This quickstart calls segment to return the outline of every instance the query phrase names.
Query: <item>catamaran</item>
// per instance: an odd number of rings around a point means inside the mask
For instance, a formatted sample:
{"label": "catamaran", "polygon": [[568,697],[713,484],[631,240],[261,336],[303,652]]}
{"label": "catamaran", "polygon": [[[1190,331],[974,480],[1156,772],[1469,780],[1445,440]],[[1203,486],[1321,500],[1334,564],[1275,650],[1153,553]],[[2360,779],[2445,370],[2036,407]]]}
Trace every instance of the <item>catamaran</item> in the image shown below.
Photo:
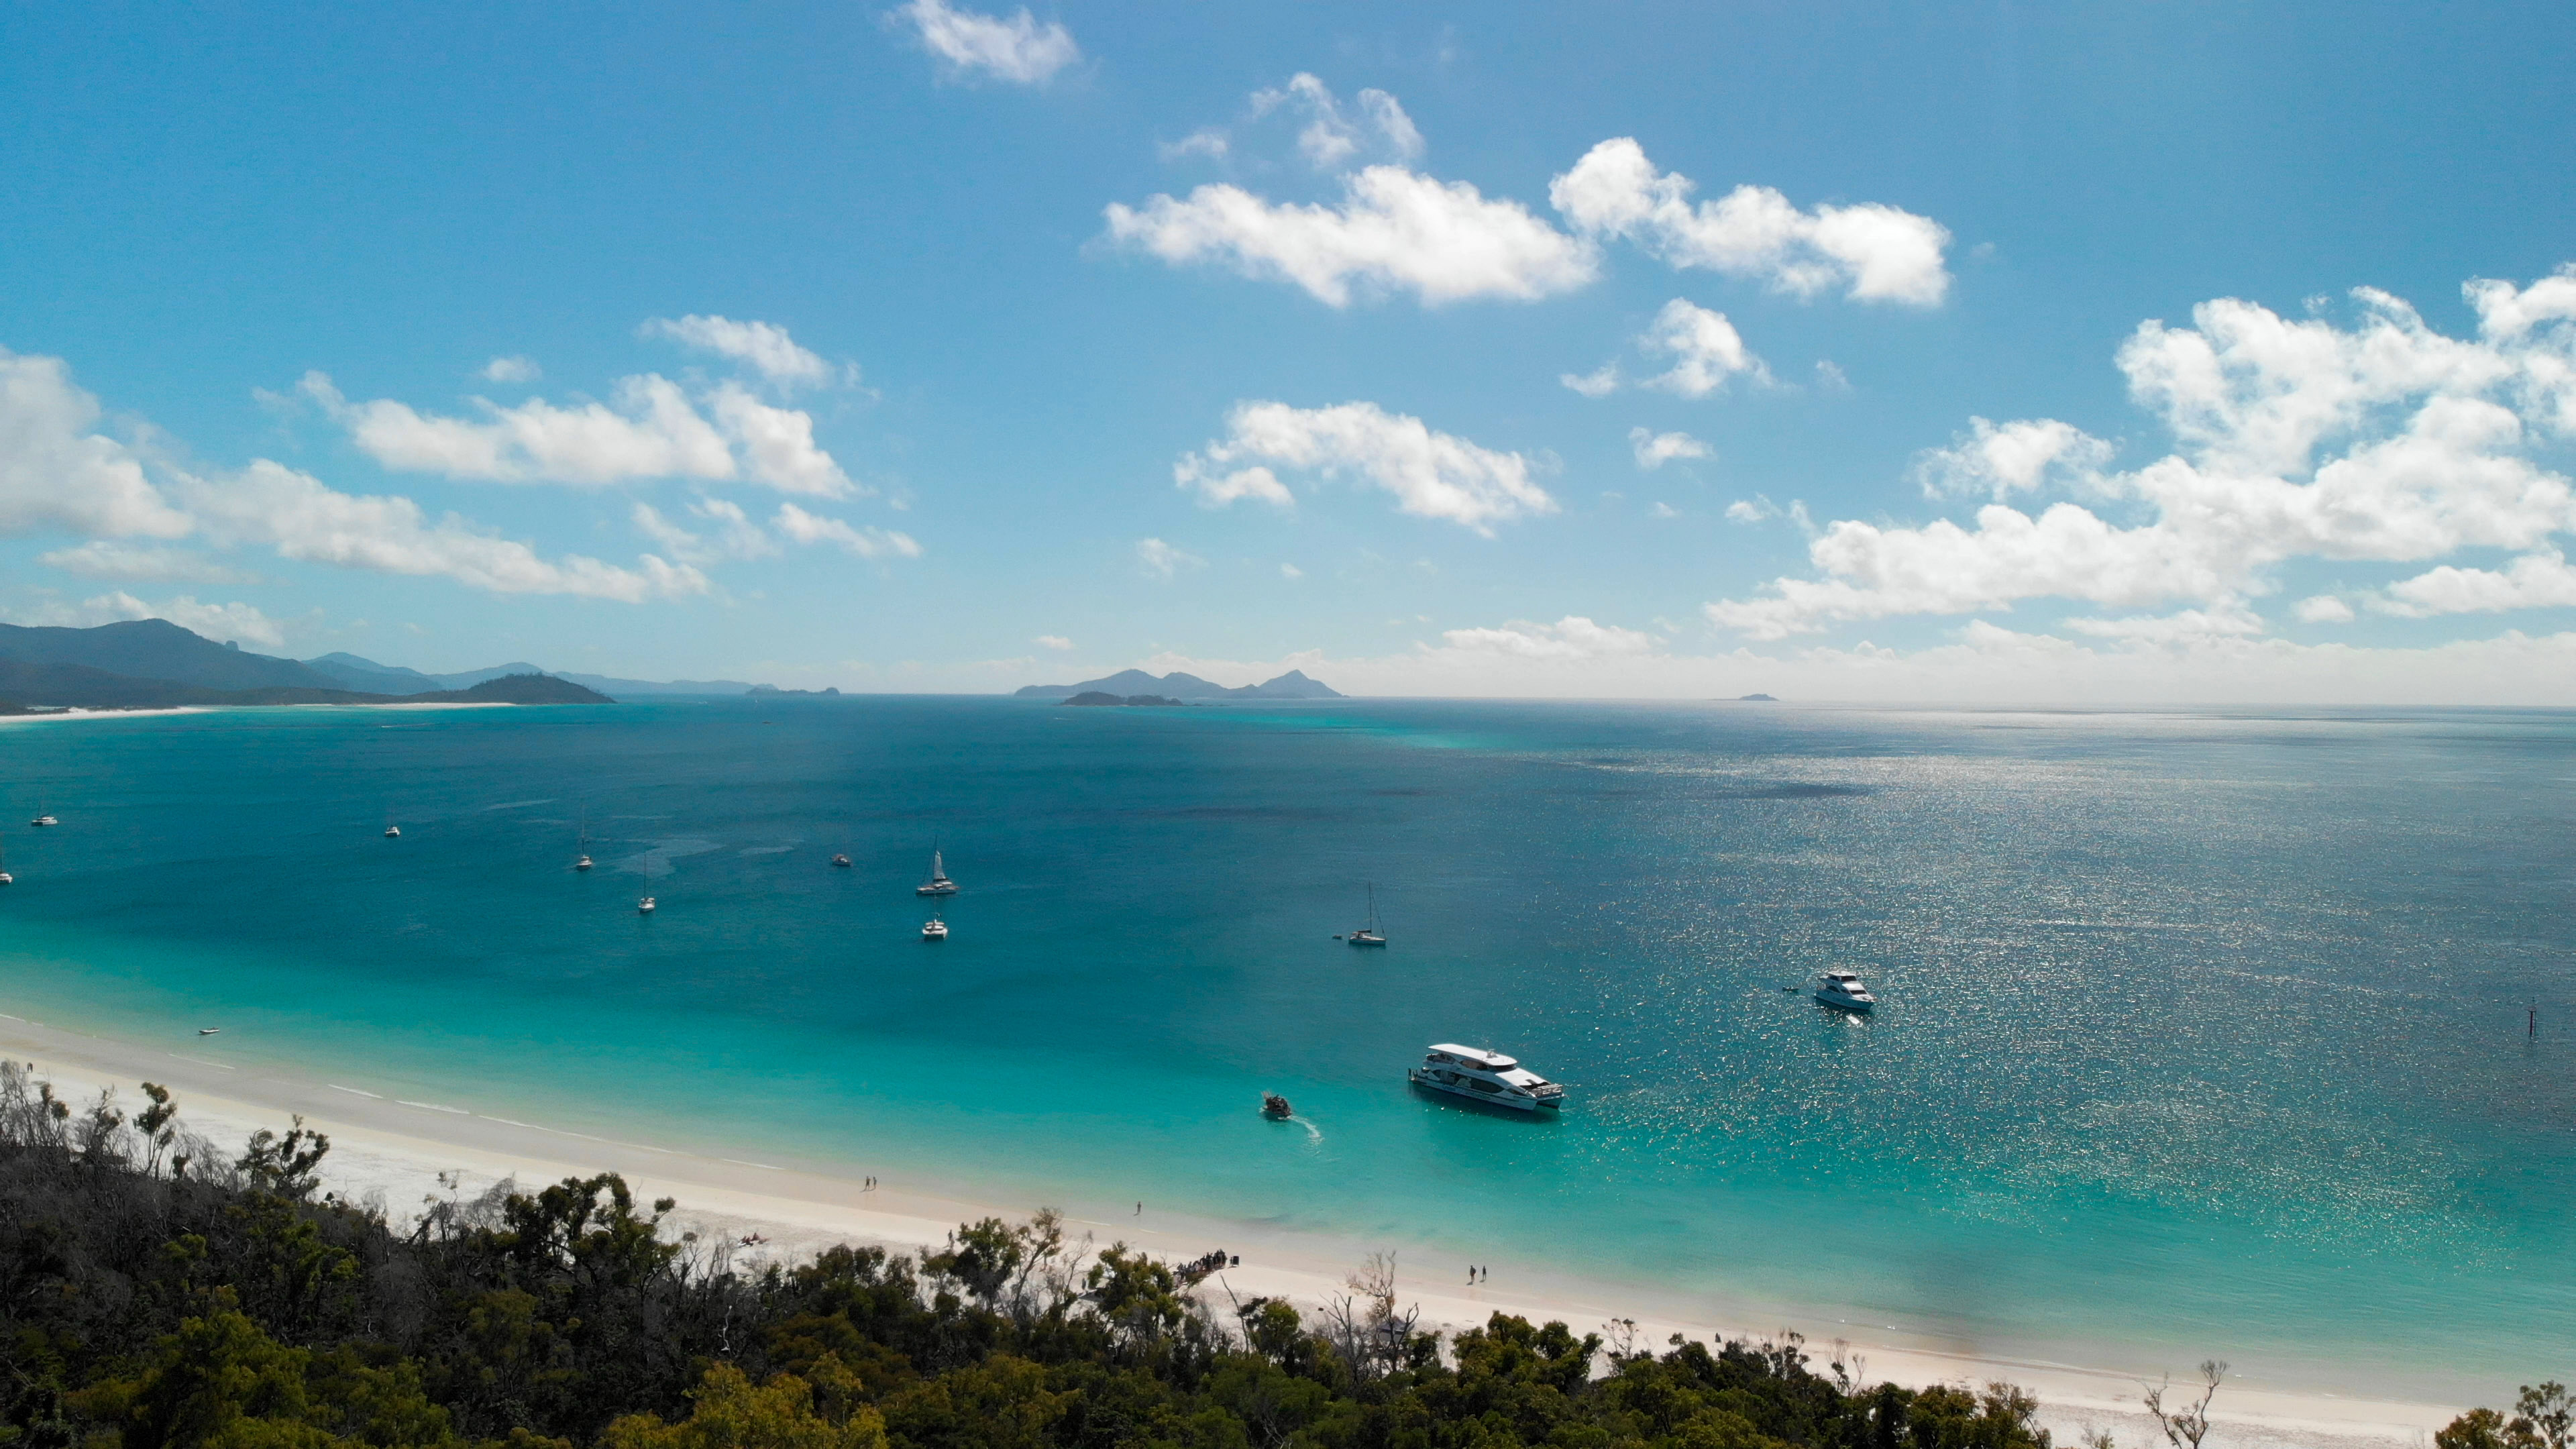
{"label": "catamaran", "polygon": [[917,888],[916,894],[923,897],[946,896],[956,894],[960,888],[944,872],[944,857],[935,845],[931,875],[929,880]]}
{"label": "catamaran", "polygon": [[921,934],[924,941],[945,941],[949,934],[949,928],[939,916],[935,914],[923,925]]}
{"label": "catamaran", "polygon": [[1437,1044],[1428,1048],[1423,1064],[1408,1070],[1408,1078],[1414,1085],[1524,1112],[1562,1107],[1564,1088],[1522,1067],[1514,1057],[1455,1044]]}
{"label": "catamaran", "polygon": [[1366,925],[1351,932],[1346,938],[1349,944],[1355,947],[1383,947],[1387,945],[1387,940],[1380,930],[1374,900],[1374,887],[1372,883],[1368,887],[1369,917]]}

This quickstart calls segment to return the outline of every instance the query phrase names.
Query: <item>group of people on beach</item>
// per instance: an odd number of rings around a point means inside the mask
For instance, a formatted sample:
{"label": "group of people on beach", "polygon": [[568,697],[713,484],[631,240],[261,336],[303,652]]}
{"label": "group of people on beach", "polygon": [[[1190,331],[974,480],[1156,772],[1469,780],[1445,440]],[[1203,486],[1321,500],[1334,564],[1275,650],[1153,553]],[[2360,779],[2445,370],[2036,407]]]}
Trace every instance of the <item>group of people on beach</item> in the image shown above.
{"label": "group of people on beach", "polygon": [[1467,1280],[1470,1286],[1489,1280],[1489,1268],[1475,1265],[1469,1265]]}

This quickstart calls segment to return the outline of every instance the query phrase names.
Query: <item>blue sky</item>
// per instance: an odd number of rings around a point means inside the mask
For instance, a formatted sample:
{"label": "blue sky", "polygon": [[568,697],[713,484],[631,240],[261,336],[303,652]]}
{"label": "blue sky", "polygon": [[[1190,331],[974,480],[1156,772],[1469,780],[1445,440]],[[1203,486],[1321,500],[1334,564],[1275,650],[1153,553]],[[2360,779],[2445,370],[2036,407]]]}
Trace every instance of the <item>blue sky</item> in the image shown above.
{"label": "blue sky", "polygon": [[1293,666],[1367,692],[1995,699],[2454,699],[2574,702],[2576,262],[2576,19],[2562,6],[1085,6],[910,4],[796,6],[11,8],[0,28],[0,616],[43,623],[161,614],[251,647],[455,669],[523,657],[557,668],[881,689],[985,690],[1148,663],[1239,681]]}

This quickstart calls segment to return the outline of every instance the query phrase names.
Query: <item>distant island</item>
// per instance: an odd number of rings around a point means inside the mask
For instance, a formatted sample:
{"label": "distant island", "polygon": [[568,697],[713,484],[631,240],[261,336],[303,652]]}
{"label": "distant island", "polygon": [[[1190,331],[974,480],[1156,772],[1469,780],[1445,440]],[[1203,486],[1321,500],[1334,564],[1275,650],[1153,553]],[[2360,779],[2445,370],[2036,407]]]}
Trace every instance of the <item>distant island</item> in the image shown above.
{"label": "distant island", "polygon": [[1778,702],[1775,697],[1766,693],[1754,693],[1738,697],[1737,702]]}
{"label": "distant island", "polygon": [[768,684],[759,684],[749,688],[745,693],[750,696],[767,698],[781,696],[838,697],[842,693],[835,687],[826,687],[820,690],[796,689],[784,689]]}
{"label": "distant island", "polygon": [[1133,703],[1133,696],[1161,696],[1175,702],[1212,699],[1322,699],[1347,697],[1295,669],[1260,684],[1229,688],[1187,673],[1177,671],[1159,678],[1138,669],[1128,669],[1113,675],[1069,685],[1030,685],[1015,691],[1016,697],[1069,699],[1094,694],[1114,696],[1119,703]]}
{"label": "distant island", "polygon": [[1182,707],[1186,702],[1180,699],[1147,694],[1124,697],[1104,691],[1087,691],[1059,701],[1062,705],[1077,706]]}
{"label": "distant island", "polygon": [[392,690],[352,688],[352,679],[309,663],[261,655],[211,640],[164,620],[152,619],[81,628],[0,626],[0,713],[21,715],[63,709],[143,709],[193,706],[420,703],[593,704],[616,701],[582,684],[521,665],[493,671],[454,684],[418,675],[427,688]]}

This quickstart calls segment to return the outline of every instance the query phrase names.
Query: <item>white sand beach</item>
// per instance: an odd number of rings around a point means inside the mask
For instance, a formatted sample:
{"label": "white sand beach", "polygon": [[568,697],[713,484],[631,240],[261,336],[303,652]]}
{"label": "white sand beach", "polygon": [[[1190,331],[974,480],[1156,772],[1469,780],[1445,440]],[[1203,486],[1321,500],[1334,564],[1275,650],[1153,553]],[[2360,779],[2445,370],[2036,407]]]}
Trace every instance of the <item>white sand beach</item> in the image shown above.
{"label": "white sand beach", "polygon": [[[737,1261],[794,1260],[836,1243],[880,1244],[903,1251],[938,1245],[958,1223],[990,1216],[1019,1219],[1045,1204],[973,1202],[921,1182],[882,1185],[595,1136],[251,1065],[222,1062],[217,1038],[155,1046],[107,1039],[0,1014],[0,1055],[29,1064],[75,1102],[113,1085],[130,1104],[146,1078],[173,1087],[182,1102],[182,1124],[228,1151],[257,1128],[284,1129],[295,1114],[333,1140],[324,1178],[328,1190],[409,1217],[427,1200],[474,1196],[505,1178],[527,1186],[607,1171],[622,1173],[641,1199],[677,1198],[676,1224],[715,1242],[765,1241],[735,1250]],[[1638,1342],[1660,1347],[1671,1334],[1760,1338],[1794,1328],[1821,1363],[1846,1342],[1871,1380],[1908,1383],[2013,1381],[2043,1400],[2043,1421],[2067,1444],[2088,1429],[2109,1430],[2124,1447],[2162,1443],[2139,1403],[2141,1380],[2188,1377],[2189,1365],[2149,1361],[2079,1365],[1987,1357],[1756,1304],[1710,1307],[1648,1301],[1632,1289],[1557,1275],[1541,1265],[1495,1261],[1491,1282],[1468,1288],[1463,1257],[1397,1242],[1356,1242],[1168,1212],[1148,1203],[1130,1219],[1070,1221],[1104,1246],[1119,1239],[1168,1257],[1194,1258],[1220,1245],[1243,1261],[1211,1281],[1211,1292],[1313,1304],[1343,1291],[1343,1280],[1370,1250],[1396,1250],[1406,1306],[1419,1305],[1422,1325],[1455,1331],[1503,1311],[1594,1332],[1613,1319],[1633,1319]],[[2373,1399],[2231,1377],[2215,1405],[2212,1445],[2416,1448],[2467,1405]]]}

